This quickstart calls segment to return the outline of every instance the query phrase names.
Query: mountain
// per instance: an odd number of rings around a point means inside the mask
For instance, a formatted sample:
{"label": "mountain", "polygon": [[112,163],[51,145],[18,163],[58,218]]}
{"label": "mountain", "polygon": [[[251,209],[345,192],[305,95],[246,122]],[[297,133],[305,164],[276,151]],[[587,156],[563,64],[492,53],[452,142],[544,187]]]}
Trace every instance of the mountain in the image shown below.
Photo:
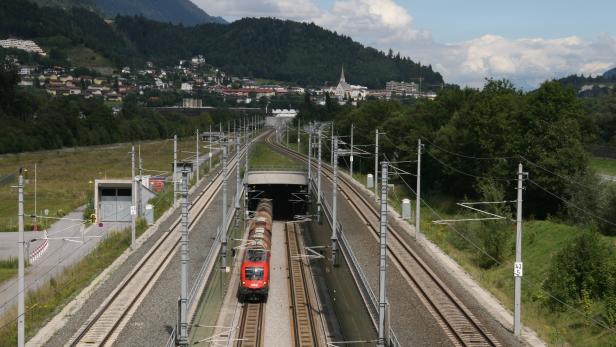
{"label": "mountain", "polygon": [[410,59],[391,52],[387,54],[370,47],[366,47],[348,37],[340,35],[311,23],[301,23],[270,18],[245,18],[226,25],[208,24],[186,27],[151,21],[142,17],[120,17],[115,20],[116,29],[123,33],[132,43],[135,49],[148,59],[161,65],[176,64],[179,57],[187,57],[197,54],[203,54],[208,62],[224,71],[240,76],[248,76],[295,82],[304,85],[337,85],[342,65],[344,67],[348,83],[364,85],[373,88],[384,88],[387,81],[414,81],[421,76],[426,86],[443,84],[442,76],[432,70],[431,66],[424,66]]}
{"label": "mountain", "polygon": [[250,18],[223,25],[214,23],[204,24],[189,27],[154,21],[140,16],[119,16],[109,25],[97,12],[87,8],[75,7],[65,10],[58,8],[40,7],[33,3],[21,0],[0,0],[0,38],[11,36],[34,40],[50,53],[49,57],[60,58],[64,55],[70,57],[75,48],[93,51],[109,61],[116,68],[127,66],[139,67],[149,60],[160,66],[174,66],[181,59],[186,59],[198,54],[203,54],[207,62],[233,75],[278,80],[313,86],[336,85],[343,65],[348,83],[363,85],[372,88],[384,88],[387,81],[416,81],[419,77],[423,78],[423,84],[427,89],[443,83],[442,76],[426,66],[392,52],[386,54],[373,48],[364,46],[347,37],[311,24],[267,18]]}
{"label": "mountain", "polygon": [[59,7],[65,9],[76,7],[100,10],[106,17],[114,17],[117,15],[141,15],[147,18],[163,22],[168,22],[190,26],[193,25],[207,23],[227,23],[223,18],[210,16],[204,11],[189,0],[29,0],[41,6],[52,7]]}
{"label": "mountain", "polygon": [[49,58],[68,54],[71,49],[84,47],[100,54],[111,61],[114,65],[119,66],[125,64],[139,64],[141,60],[137,53],[126,38],[103,20],[98,13],[87,8],[73,7],[67,10],[54,7],[40,7],[34,3],[20,0],[0,0],[0,38],[13,37],[25,39],[33,39],[49,53]]}
{"label": "mountain", "polygon": [[602,76],[605,80],[612,80],[616,79],[616,67],[610,70],[606,71]]}
{"label": "mountain", "polygon": [[96,5],[94,0],[28,0],[35,3],[36,3],[40,6],[53,7],[57,7],[65,9],[69,9],[75,7],[79,7],[91,9],[95,9]]}
{"label": "mountain", "polygon": [[219,23],[223,24],[227,22],[220,17],[214,17],[209,15],[189,0],[96,0],[96,4],[106,15],[113,16],[118,15],[142,15],[147,18],[163,22],[169,22],[177,24],[189,25],[193,25],[205,23]]}
{"label": "mountain", "polygon": [[556,80],[563,85],[574,89],[580,97],[595,97],[606,94],[609,94],[613,92],[616,85],[616,68],[614,68],[594,77],[581,75],[572,75]]}

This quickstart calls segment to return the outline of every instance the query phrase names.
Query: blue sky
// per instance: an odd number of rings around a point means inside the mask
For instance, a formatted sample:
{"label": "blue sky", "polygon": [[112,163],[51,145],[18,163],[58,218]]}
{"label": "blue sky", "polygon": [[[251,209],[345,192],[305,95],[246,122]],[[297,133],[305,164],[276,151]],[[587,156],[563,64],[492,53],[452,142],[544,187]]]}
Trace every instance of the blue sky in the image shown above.
{"label": "blue sky", "polygon": [[425,64],[430,64],[450,82],[481,88],[486,77],[511,79],[518,86],[527,89],[534,88],[547,79],[558,78],[573,74],[600,74],[616,65],[616,1],[602,0],[573,1],[569,0],[518,0],[512,1],[488,0],[233,0],[192,0],[212,15],[219,15],[229,20],[245,17],[274,17],[315,23],[323,27],[347,35],[364,44],[386,51],[390,48]]}
{"label": "blue sky", "polygon": [[[573,1],[569,0],[517,0],[513,1],[491,0],[399,0],[398,4],[408,10],[411,14],[417,27],[431,30],[434,40],[444,43],[463,41],[487,34],[496,34],[511,39],[530,37],[555,38],[576,35],[590,40],[603,33],[616,35],[616,1],[604,0]],[[321,9],[327,9],[333,4],[334,0],[314,0]]]}

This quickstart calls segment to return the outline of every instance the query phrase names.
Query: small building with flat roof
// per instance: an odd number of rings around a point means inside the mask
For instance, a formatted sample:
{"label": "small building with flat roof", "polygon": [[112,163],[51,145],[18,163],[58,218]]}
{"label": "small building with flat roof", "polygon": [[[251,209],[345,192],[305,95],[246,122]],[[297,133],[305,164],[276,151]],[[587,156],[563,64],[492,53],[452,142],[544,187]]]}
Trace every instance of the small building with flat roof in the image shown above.
{"label": "small building with flat roof", "polygon": [[[99,222],[131,222],[132,193],[131,179],[96,179],[94,185],[94,205],[95,213]],[[141,187],[141,211],[145,211],[145,207],[150,199],[156,196],[154,192],[142,184]]]}

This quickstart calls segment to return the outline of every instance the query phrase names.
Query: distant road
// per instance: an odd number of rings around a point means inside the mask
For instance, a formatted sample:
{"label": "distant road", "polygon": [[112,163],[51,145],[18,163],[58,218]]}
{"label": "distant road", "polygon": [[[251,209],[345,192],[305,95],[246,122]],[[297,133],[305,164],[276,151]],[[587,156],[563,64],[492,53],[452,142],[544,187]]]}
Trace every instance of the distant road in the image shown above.
{"label": "distant road", "polygon": [[16,181],[16,175],[14,172],[13,174],[9,174],[4,176],[0,176],[0,186],[4,185],[5,184],[11,183]]}
{"label": "distant road", "polygon": [[616,176],[614,176],[601,174],[599,175],[601,179],[607,181],[616,182]]}
{"label": "distant road", "polygon": [[[129,223],[105,223],[102,228],[96,225],[92,225],[85,229],[82,244],[81,223],[73,220],[59,220],[48,229],[49,245],[45,252],[26,269],[25,284],[28,291],[33,290],[46,283],[52,277],[58,274],[66,267],[80,260],[92,250],[111,230],[120,230],[130,225]],[[13,277],[0,285],[0,314],[17,302],[18,287],[17,278]],[[13,258],[17,257],[18,232],[0,232],[0,259]],[[43,237],[43,233],[29,231],[24,234],[26,241],[35,240],[30,242],[29,253],[33,252],[43,241],[38,240]],[[81,219],[85,206],[83,206],[66,215],[66,219]]]}

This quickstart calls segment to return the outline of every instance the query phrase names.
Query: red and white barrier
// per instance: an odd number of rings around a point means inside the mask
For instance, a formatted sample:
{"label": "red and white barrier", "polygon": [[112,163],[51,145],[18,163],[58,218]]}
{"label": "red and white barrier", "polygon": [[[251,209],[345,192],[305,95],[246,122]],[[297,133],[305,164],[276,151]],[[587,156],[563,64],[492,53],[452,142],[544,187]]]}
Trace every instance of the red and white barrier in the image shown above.
{"label": "red and white barrier", "polygon": [[30,255],[29,257],[30,263],[34,262],[43,255],[46,250],[48,249],[49,243],[47,232],[48,231],[44,229],[43,234],[44,232],[43,243],[38,246],[37,247]]}

